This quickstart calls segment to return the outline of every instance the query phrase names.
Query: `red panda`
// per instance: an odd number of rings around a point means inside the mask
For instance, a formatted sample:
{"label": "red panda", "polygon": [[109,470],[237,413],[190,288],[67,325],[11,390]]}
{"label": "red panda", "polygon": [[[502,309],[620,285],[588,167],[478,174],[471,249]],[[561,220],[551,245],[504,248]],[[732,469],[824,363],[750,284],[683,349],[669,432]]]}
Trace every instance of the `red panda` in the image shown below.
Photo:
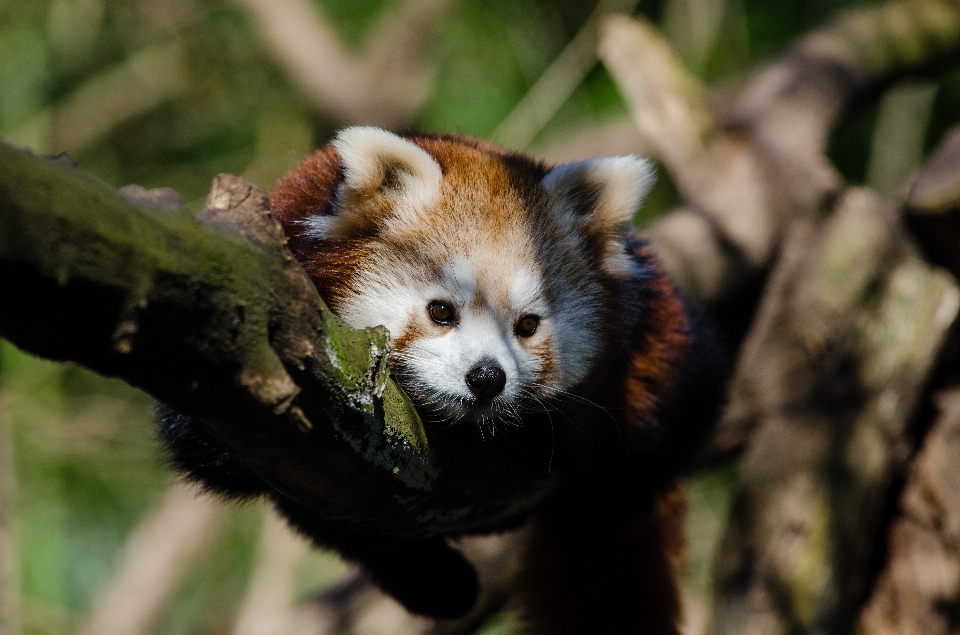
{"label": "red panda", "polygon": [[[528,633],[640,633],[676,635],[681,614],[674,571],[682,556],[682,499],[675,487],[676,476],[703,439],[722,402],[725,364],[710,327],[665,276],[646,244],[631,233],[631,219],[654,181],[649,163],[634,156],[595,159],[553,167],[474,139],[445,135],[399,135],[371,127],[353,127],[295,167],[270,191],[272,213],[285,229],[291,249],[332,311],[356,328],[385,325],[391,336],[390,369],[435,434],[455,434],[481,452],[492,437],[522,438],[542,445],[543,469],[560,473],[560,484],[532,522],[519,601],[521,617]],[[414,612],[450,617],[467,611],[478,592],[472,570],[440,537],[396,546],[381,538],[360,536],[270,492],[291,523],[319,544],[331,546],[366,566],[375,580]],[[234,460],[189,418],[162,409],[161,432],[177,467],[214,490],[240,497],[269,492],[256,476]]]}

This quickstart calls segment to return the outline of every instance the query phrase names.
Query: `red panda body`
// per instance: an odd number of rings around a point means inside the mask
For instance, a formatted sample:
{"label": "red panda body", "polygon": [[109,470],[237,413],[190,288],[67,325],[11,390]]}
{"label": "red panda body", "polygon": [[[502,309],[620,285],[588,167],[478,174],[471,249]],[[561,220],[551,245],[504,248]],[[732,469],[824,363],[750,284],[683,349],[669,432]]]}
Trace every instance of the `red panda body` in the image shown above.
{"label": "red panda body", "polygon": [[[682,515],[671,479],[716,412],[722,380],[713,367],[700,373],[714,383],[694,386],[691,357],[701,355],[709,367],[718,356],[709,341],[696,342],[694,317],[644,245],[630,234],[630,221],[653,180],[648,163],[635,157],[598,159],[554,168],[469,138],[427,135],[397,136],[374,129],[354,128],[300,164],[278,183],[270,195],[273,212],[284,226],[294,252],[333,311],[357,327],[385,324],[393,335],[392,369],[419,408],[444,422],[477,427],[477,452],[483,452],[484,434],[517,434],[511,426],[551,426],[551,468],[568,474],[539,524],[527,554],[524,618],[533,633],[676,633],[680,610],[673,570],[682,555]],[[484,361],[504,374],[503,385],[491,399],[470,385],[470,369],[483,368]],[[684,448],[662,448],[663,457],[648,457],[646,466],[632,460],[637,451],[655,447],[669,424],[683,437]],[[429,313],[438,301],[453,313],[447,324]],[[701,405],[678,408],[679,390],[702,391],[687,398]],[[681,422],[671,409],[694,420]]]}
{"label": "red panda body", "polygon": [[[602,158],[553,167],[469,138],[433,135],[397,135],[374,128],[349,128],[282,178],[271,192],[271,211],[285,229],[291,249],[332,311],[356,328],[385,325],[391,334],[390,369],[428,424],[428,433],[471,444],[480,459],[491,442],[526,444],[538,469],[558,476],[558,484],[531,522],[518,601],[524,632],[538,635],[591,634],[677,635],[680,610],[675,574],[683,553],[682,502],[675,479],[705,436],[722,403],[725,365],[709,327],[669,281],[645,244],[631,233],[631,219],[654,180],[648,162],[636,157]],[[259,482],[185,417],[162,411],[161,432],[179,468],[212,489],[238,498],[265,492],[300,531],[364,564],[381,586],[415,612],[451,617],[467,610],[477,594],[472,569],[438,536],[421,541],[391,542],[353,532],[254,484]]]}

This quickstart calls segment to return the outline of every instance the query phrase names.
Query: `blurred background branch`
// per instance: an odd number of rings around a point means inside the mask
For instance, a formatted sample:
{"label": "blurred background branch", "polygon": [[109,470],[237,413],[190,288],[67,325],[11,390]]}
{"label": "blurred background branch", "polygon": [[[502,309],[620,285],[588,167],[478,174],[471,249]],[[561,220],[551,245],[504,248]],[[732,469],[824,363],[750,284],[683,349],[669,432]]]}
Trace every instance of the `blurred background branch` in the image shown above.
{"label": "blurred background branch", "polygon": [[272,632],[272,625],[289,612],[296,602],[295,583],[296,568],[310,547],[271,509],[264,509],[259,543],[256,558],[233,631],[233,635],[265,635]]}
{"label": "blurred background branch", "polygon": [[525,149],[581,83],[597,62],[597,51],[598,33],[601,22],[608,13],[631,13],[640,0],[600,0],[582,27],[496,129],[491,137],[494,142],[517,149]]}
{"label": "blurred background branch", "polygon": [[203,562],[203,556],[217,537],[222,521],[222,503],[208,496],[199,496],[193,486],[177,484],[168,489],[154,507],[148,511],[128,539],[108,585],[99,594],[77,631],[81,635],[138,635],[153,632],[157,618],[186,573]]}
{"label": "blurred background branch", "polygon": [[21,635],[22,627],[20,575],[21,557],[16,513],[17,505],[16,469],[14,463],[14,450],[12,440],[11,420],[5,395],[6,389],[0,380],[0,635]]}
{"label": "blurred background branch", "polygon": [[425,54],[436,30],[440,27],[452,0],[407,0],[397,9],[387,12],[365,40],[363,49],[351,51],[319,8],[307,0],[237,0],[250,13],[268,48],[291,79],[315,105],[340,124],[368,123],[393,128],[409,124],[428,97],[432,70]]}
{"label": "blurred background branch", "polygon": [[160,105],[183,94],[190,82],[185,46],[183,40],[175,39],[142,50],[120,64],[91,78],[56,104],[36,114],[9,135],[11,141],[47,154],[65,152],[76,154],[122,125],[156,109]]}

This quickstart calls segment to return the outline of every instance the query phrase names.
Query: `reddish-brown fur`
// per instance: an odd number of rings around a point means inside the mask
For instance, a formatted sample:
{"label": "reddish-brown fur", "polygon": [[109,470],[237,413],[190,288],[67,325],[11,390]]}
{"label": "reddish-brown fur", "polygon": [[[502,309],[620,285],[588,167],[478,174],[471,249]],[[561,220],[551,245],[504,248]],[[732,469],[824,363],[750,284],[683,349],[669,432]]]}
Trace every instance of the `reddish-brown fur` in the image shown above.
{"label": "reddish-brown fur", "polygon": [[520,618],[525,632],[547,635],[677,635],[681,609],[676,577],[683,565],[685,546],[683,527],[685,501],[681,488],[675,487],[660,496],[649,511],[611,530],[589,535],[564,533],[563,528],[541,519],[535,520],[524,558],[519,606]]}
{"label": "reddish-brown fur", "polygon": [[[679,487],[668,485],[654,496],[651,508],[620,523],[594,530],[584,521],[571,530],[553,516],[535,519],[525,557],[524,580],[520,611],[527,631],[547,635],[617,634],[676,635],[681,611],[675,575],[683,557],[683,497]],[[645,246],[639,246],[634,254],[651,268],[644,341],[627,356],[621,375],[603,375],[601,391],[617,385],[619,396],[612,402],[626,407],[611,409],[619,430],[645,427],[658,416],[659,408],[673,397],[691,353],[690,325],[684,304]],[[442,231],[445,225],[458,222],[456,205],[447,202],[450,191],[513,192],[503,200],[515,202],[492,207],[486,222],[504,236],[515,226],[529,221],[519,207],[542,205],[539,184],[549,169],[541,164],[474,139],[418,134],[407,138],[430,154],[442,168],[444,193],[424,232]],[[291,248],[335,312],[339,296],[351,283],[351,273],[368,256],[362,240],[320,243],[302,238],[296,224],[311,215],[330,215],[343,173],[337,153],[330,145],[311,156],[284,177],[271,192],[272,211],[289,232]],[[400,350],[421,334],[413,328],[393,342]],[[418,235],[411,235],[407,247],[414,254],[418,248]],[[376,208],[371,215],[389,214],[391,210]],[[605,308],[614,317],[619,306]],[[515,200],[517,191],[529,199]],[[544,373],[553,372],[548,360]],[[623,351],[610,351],[613,358]],[[617,283],[606,281],[611,290]]]}
{"label": "reddish-brown fur", "polygon": [[[344,178],[340,160],[333,146],[327,146],[310,156],[281,178],[271,191],[271,212],[286,227],[292,251],[314,281],[325,301],[336,311],[337,299],[353,277],[349,273],[367,256],[364,240],[340,241],[335,244],[320,245],[304,238],[295,225],[309,216],[331,214],[338,187]],[[433,156],[444,172],[444,195],[423,233],[445,232],[455,236],[455,226],[445,230],[443,226],[457,223],[456,198],[451,192],[483,191],[504,192],[512,188],[519,191],[530,191],[547,171],[543,165],[521,156],[504,151],[479,140],[435,135],[419,135],[409,139]],[[510,226],[522,224],[525,216],[516,208],[501,205],[487,207],[492,213],[484,221],[500,235],[509,235]],[[409,250],[415,253],[420,245],[417,235],[406,236]],[[379,209],[372,213],[389,215],[390,209]],[[503,200],[512,200],[513,196],[505,196]]]}
{"label": "reddish-brown fur", "polygon": [[633,412],[634,421],[640,424],[651,419],[659,401],[669,398],[676,389],[677,380],[690,352],[690,335],[686,312],[669,279],[665,277],[646,246],[638,250],[638,255],[648,260],[658,270],[649,284],[660,300],[650,306],[652,313],[648,322],[650,334],[648,347],[632,355],[625,388],[626,400]]}

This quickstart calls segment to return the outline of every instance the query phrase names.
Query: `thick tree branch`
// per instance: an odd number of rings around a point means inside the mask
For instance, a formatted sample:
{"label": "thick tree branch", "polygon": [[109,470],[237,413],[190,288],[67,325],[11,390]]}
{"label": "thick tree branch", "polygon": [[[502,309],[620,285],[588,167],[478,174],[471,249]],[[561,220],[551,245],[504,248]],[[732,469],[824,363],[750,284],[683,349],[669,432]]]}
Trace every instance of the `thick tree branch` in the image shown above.
{"label": "thick tree branch", "polygon": [[380,329],[355,332],[326,310],[309,279],[287,251],[280,228],[270,216],[263,192],[235,177],[219,177],[199,221],[183,211],[161,212],[138,208],[88,176],[0,144],[0,314],[0,334],[26,350],[54,359],[76,361],[104,374],[119,376],[187,413],[200,417],[216,436],[276,488],[332,518],[346,519],[371,531],[403,536],[479,529],[529,509],[547,491],[549,477],[512,458],[510,450],[493,444],[481,458],[437,434],[429,445],[420,419],[386,370],[387,334]]}

